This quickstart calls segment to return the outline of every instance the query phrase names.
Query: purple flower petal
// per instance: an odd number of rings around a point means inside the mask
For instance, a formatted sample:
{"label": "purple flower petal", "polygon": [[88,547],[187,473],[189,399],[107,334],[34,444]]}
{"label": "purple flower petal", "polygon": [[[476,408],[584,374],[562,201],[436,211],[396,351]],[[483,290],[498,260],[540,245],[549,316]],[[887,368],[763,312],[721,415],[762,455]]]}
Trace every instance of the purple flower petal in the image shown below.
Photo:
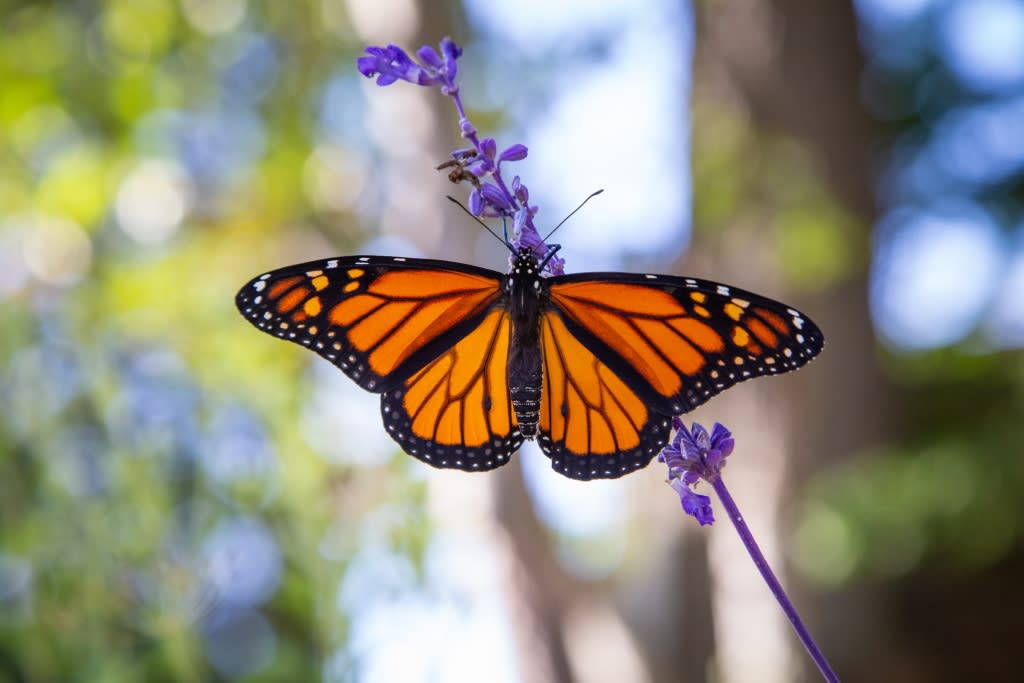
{"label": "purple flower petal", "polygon": [[469,195],[468,203],[470,212],[474,215],[479,216],[483,213],[484,205],[483,197],[479,189],[474,188]]}
{"label": "purple flower petal", "polygon": [[480,141],[480,149],[482,154],[486,159],[491,160],[495,159],[496,149],[496,141],[490,137],[486,137]]}
{"label": "purple flower petal", "polygon": [[365,50],[370,56],[357,58],[357,67],[364,76],[369,77],[379,74],[377,84],[382,86],[390,84],[400,79],[419,84],[425,75],[424,69],[413,62],[411,58],[398,46],[390,44],[386,47],[370,46]]}
{"label": "purple flower petal", "polygon": [[378,72],[377,63],[378,65],[378,59],[371,56],[364,56],[357,58],[357,68],[365,77],[371,77]]}
{"label": "purple flower petal", "polygon": [[447,61],[455,61],[461,56],[463,52],[462,48],[455,43],[451,38],[446,37],[441,40],[440,46]]}
{"label": "purple flower petal", "polygon": [[518,237],[518,242],[520,246],[525,246],[535,250],[539,247],[543,246],[543,242],[539,234],[535,228],[527,222],[524,222]]}
{"label": "purple flower petal", "polygon": [[519,144],[515,144],[505,149],[499,156],[499,162],[506,161],[518,161],[526,158],[528,153],[528,149],[525,145]]}
{"label": "purple flower petal", "polygon": [[526,207],[522,207],[515,212],[513,219],[513,235],[519,235],[523,230],[529,215],[528,211]]}
{"label": "purple flower petal", "polygon": [[713,524],[714,520],[710,498],[701,494],[697,494],[679,480],[673,480],[669,483],[679,496],[681,505],[685,513],[694,517],[702,526]]}
{"label": "purple flower petal", "polygon": [[448,77],[449,83],[453,84],[457,75],[458,69],[456,60],[462,55],[462,50],[452,39],[445,37],[441,42],[440,46],[445,59],[445,70]]}
{"label": "purple flower petal", "polygon": [[[553,256],[548,259],[545,269],[546,270],[553,275],[563,275],[565,271],[565,259],[558,256]],[[545,254],[542,258],[547,256]]]}
{"label": "purple flower petal", "polygon": [[481,159],[471,163],[466,167],[468,171],[479,178],[481,178],[492,170],[492,164],[486,159]]}
{"label": "purple flower petal", "polygon": [[710,498],[706,496],[698,494],[694,494],[682,500],[682,505],[685,512],[696,518],[700,525],[710,525],[714,523],[714,518],[713,511],[710,504]]}
{"label": "purple flower petal", "polygon": [[413,74],[413,82],[421,86],[428,86],[435,85],[442,82],[440,77],[432,75],[422,69],[420,69]]}
{"label": "purple flower petal", "polygon": [[735,443],[730,431],[720,423],[716,422],[713,426],[710,437],[711,447],[719,452],[721,458],[728,457],[734,449]]}
{"label": "purple flower petal", "polygon": [[668,444],[662,451],[659,457],[671,470],[680,469],[686,465],[681,450],[674,444]]}
{"label": "purple flower petal", "polygon": [[694,423],[691,430],[687,431],[684,427],[680,432],[682,435],[681,444],[687,457],[691,459],[700,460],[710,447],[710,438],[705,428],[698,423]]}
{"label": "purple flower petal", "polygon": [[506,210],[511,210],[511,205],[508,199],[502,191],[496,186],[490,183],[484,183],[480,188],[485,202],[499,209]]}
{"label": "purple flower petal", "polygon": [[438,69],[441,69],[444,65],[444,63],[434,48],[428,45],[424,45],[417,51],[417,55],[422,63]]}
{"label": "purple flower petal", "polygon": [[519,199],[524,205],[528,203],[529,199],[529,190],[525,184],[520,184],[518,188],[515,189],[514,193],[517,199]]}

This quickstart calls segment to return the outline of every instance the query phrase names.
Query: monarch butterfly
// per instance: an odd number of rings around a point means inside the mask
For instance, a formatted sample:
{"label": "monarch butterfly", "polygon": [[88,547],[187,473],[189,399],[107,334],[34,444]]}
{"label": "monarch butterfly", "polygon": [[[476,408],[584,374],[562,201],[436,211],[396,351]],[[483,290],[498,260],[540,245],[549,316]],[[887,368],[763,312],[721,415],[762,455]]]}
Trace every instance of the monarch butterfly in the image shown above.
{"label": "monarch butterfly", "polygon": [[672,415],[687,412],[729,387],[748,378],[797,369],[819,353],[825,340],[817,326],[797,310],[750,292],[709,281],[668,275],[589,273],[542,277],[543,266],[527,246],[517,249],[509,275],[461,263],[400,257],[348,256],[293,265],[258,276],[240,289],[235,302],[242,315],[262,331],[310,348],[334,364],[366,390],[382,394],[382,416],[387,431],[406,452],[435,467],[484,472],[505,464],[525,439],[536,439],[557,472],[574,479],[616,478],[645,466],[668,441]]}

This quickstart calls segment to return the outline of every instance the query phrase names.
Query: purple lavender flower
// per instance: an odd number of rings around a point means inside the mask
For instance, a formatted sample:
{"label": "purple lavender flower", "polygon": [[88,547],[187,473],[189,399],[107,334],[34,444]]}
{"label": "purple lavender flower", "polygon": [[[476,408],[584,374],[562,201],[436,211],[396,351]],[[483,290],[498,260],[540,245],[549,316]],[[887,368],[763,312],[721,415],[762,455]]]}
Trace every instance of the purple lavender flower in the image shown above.
{"label": "purple lavender flower", "polygon": [[685,513],[692,516],[702,525],[710,525],[714,523],[714,517],[710,497],[696,493],[681,479],[670,479],[669,483],[679,496],[682,507]]}
{"label": "purple lavender flower", "polygon": [[456,81],[458,60],[463,50],[448,37],[440,42],[440,52],[429,46],[423,46],[416,52],[417,60],[412,59],[406,52],[396,45],[366,47],[367,56],[358,58],[357,67],[364,76],[377,78],[377,85],[386,86],[400,80],[423,86],[436,86],[452,100],[459,118],[459,129],[462,135],[473,147],[452,151],[451,160],[439,166],[439,170],[452,168],[448,177],[455,183],[470,182],[473,186],[468,203],[470,212],[479,217],[511,219],[513,227],[512,249],[528,246],[539,260],[546,261],[545,270],[555,275],[564,273],[564,259],[551,255],[551,249],[541,237],[533,222],[539,207],[529,205],[529,191],[519,177],[515,176],[510,187],[502,177],[502,163],[524,160],[529,152],[525,144],[513,144],[499,153],[496,141],[490,137],[480,138],[476,129],[467,117]]}
{"label": "purple lavender flower", "polygon": [[365,76],[370,77],[377,76],[377,85],[384,86],[402,80],[424,86],[440,85],[450,91],[456,89],[455,80],[457,73],[457,60],[462,51],[454,42],[446,38],[440,43],[443,60],[431,46],[425,46],[416,52],[421,62],[414,62],[406,52],[396,45],[390,44],[386,47],[367,47],[365,51],[370,55],[357,58],[357,68]]}
{"label": "purple lavender flower", "polygon": [[667,464],[669,472],[669,483],[679,496],[684,511],[695,518],[701,525],[712,524],[714,520],[709,497],[698,494],[692,488],[702,479],[712,484],[718,480],[726,459],[733,451],[735,443],[729,430],[720,424],[715,423],[710,434],[702,425],[695,423],[689,431],[680,418],[676,417],[672,421],[676,432],[674,438],[663,450],[658,460]]}

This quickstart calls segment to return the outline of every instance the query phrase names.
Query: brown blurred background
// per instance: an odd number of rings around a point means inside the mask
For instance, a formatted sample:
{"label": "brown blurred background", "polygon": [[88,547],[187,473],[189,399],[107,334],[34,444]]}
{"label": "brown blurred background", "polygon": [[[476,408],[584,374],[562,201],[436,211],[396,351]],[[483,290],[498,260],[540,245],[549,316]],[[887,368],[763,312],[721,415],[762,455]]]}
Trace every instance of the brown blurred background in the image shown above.
{"label": "brown blurred background", "polygon": [[491,476],[435,471],[401,453],[379,425],[379,404],[324,361],[255,332],[234,310],[233,293],[252,275],[290,263],[340,254],[373,253],[448,258],[503,269],[503,249],[443,198],[465,193],[432,169],[459,145],[455,114],[440,93],[403,83],[380,89],[354,70],[363,46],[396,42],[411,51],[448,34],[467,49],[459,65],[463,97],[480,132],[531,147],[516,169],[540,206],[539,226],[552,226],[592,190],[607,190],[559,231],[569,271],[612,269],[681,273],[723,281],[790,302],[815,319],[827,334],[824,355],[798,374],[740,385],[686,418],[729,425],[738,442],[725,478],[763,548],[843,681],[1017,680],[1024,607],[1024,355],[1024,194],[1024,2],[1017,0],[859,0],[851,4],[765,0],[516,2],[392,0],[68,0],[63,2],[0,0],[0,681],[798,681],[818,678],[720,509],[710,530],[684,516],[658,465],[613,482],[571,482],[555,474],[535,448]]}

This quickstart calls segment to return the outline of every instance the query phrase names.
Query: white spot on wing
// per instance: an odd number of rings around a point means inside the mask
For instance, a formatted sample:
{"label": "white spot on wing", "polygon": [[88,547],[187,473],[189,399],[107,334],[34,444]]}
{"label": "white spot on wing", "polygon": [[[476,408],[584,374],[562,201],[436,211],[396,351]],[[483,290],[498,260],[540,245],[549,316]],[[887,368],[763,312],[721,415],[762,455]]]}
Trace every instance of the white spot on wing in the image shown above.
{"label": "white spot on wing", "polygon": [[717,285],[717,293],[723,295],[728,296],[730,293],[729,287],[722,285]]}
{"label": "white spot on wing", "polygon": [[327,262],[326,267],[326,268],[331,269],[336,268],[338,265],[338,260],[336,259],[332,259]]}

